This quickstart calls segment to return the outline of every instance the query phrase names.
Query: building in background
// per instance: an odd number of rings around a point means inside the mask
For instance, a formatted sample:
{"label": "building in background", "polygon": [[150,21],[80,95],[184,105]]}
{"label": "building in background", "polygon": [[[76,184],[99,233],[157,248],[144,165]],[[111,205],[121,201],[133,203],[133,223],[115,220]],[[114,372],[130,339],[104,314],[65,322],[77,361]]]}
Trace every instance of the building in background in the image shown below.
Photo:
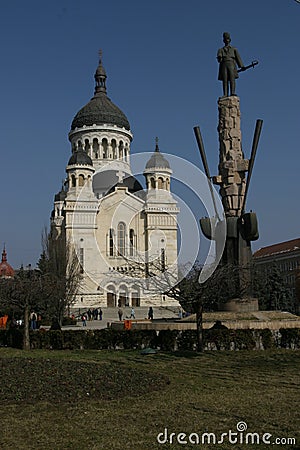
{"label": "building in background", "polygon": [[256,265],[261,266],[265,268],[276,265],[280,273],[287,284],[291,289],[295,296],[296,280],[297,274],[300,269],[300,238],[295,239],[275,244],[261,248],[254,253],[253,256]]}
{"label": "building in background", "polygon": [[2,259],[0,265],[0,278],[13,278],[15,273],[14,269],[12,267],[8,262],[7,259],[7,255],[5,247],[3,249],[2,255]]}
{"label": "building in background", "polygon": [[66,179],[61,190],[54,198],[54,207],[51,218],[51,235],[55,238],[61,237],[75,246],[82,270],[83,278],[75,307],[104,306],[112,307],[121,306],[144,306],[177,305],[176,300],[165,298],[164,303],[162,294],[152,295],[139,280],[149,278],[149,264],[159,266],[162,272],[169,269],[176,278],[177,270],[177,216],[179,209],[170,189],[172,171],[168,162],[159,149],[157,140],[155,150],[145,166],[144,174],[146,185],[144,190],[136,177],[132,174],[130,162],[130,147],[133,137],[127,117],[107,96],[106,83],[107,75],[100,59],[95,75],[95,90],[93,98],[74,116],[69,135],[72,153],[66,168]]}

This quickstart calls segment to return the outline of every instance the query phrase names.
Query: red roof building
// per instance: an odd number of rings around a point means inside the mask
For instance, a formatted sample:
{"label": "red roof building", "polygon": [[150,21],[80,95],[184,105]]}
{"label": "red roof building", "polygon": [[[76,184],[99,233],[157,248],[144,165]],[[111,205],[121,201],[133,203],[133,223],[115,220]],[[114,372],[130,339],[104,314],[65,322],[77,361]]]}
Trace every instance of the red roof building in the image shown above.
{"label": "red roof building", "polygon": [[2,253],[2,260],[0,264],[0,278],[10,278],[14,277],[14,270],[11,266],[7,261],[7,254],[5,248],[5,246]]}
{"label": "red roof building", "polygon": [[274,259],[274,257],[279,258],[292,257],[296,257],[300,255],[300,238],[299,238],[279,243],[268,246],[267,247],[263,247],[256,251],[253,255],[255,259],[270,257],[268,258]]}

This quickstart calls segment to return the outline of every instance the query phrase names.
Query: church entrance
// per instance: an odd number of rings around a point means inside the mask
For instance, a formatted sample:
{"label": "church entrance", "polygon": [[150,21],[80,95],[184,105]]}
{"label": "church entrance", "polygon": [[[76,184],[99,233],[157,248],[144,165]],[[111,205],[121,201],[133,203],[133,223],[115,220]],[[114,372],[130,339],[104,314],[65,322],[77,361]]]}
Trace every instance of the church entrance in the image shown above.
{"label": "church entrance", "polygon": [[139,307],[140,305],[140,300],[138,292],[133,292],[132,295],[132,306],[135,307]]}
{"label": "church entrance", "polygon": [[128,303],[126,294],[124,293],[120,293],[119,298],[118,305],[119,307],[123,307],[127,306]]}
{"label": "church entrance", "polygon": [[115,307],[116,305],[116,294],[111,292],[108,292],[107,295],[107,307]]}

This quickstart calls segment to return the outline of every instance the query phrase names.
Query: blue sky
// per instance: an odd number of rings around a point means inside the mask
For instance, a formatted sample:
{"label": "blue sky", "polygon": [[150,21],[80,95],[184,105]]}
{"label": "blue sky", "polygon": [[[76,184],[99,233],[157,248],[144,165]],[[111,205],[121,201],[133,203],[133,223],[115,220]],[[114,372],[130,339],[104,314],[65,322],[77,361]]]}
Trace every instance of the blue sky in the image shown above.
{"label": "blue sky", "polygon": [[200,125],[212,176],[217,174],[218,155],[217,114],[217,101],[222,92],[221,82],[217,81],[216,51],[222,44],[222,33],[228,30],[245,64],[259,59],[258,67],[241,74],[237,84],[237,93],[241,100],[243,150],[247,158],[250,153],[256,119],[263,119],[264,123],[253,174],[247,205],[259,215],[260,239],[252,245],[254,249],[277,242],[299,237],[299,109],[300,100],[299,89],[299,36],[300,4],[293,0],[235,0],[219,1],[189,0],[185,2],[177,0],[113,0],[106,2],[99,0],[22,1],[12,0],[2,5],[0,23],[1,61],[0,79],[1,93],[1,181],[2,187],[0,233],[0,245],[5,242],[10,263],[15,267],[36,263],[41,251],[41,231],[48,225],[54,194],[60,189],[70,151],[67,135],[73,118],[79,109],[93,96],[94,84],[93,76],[98,62],[98,49],[103,49],[103,61],[108,77],[107,81],[108,97],[124,111],[129,120],[133,134],[132,152],[152,152],[157,135],[161,151],[183,157],[202,168],[193,132],[194,125]]}

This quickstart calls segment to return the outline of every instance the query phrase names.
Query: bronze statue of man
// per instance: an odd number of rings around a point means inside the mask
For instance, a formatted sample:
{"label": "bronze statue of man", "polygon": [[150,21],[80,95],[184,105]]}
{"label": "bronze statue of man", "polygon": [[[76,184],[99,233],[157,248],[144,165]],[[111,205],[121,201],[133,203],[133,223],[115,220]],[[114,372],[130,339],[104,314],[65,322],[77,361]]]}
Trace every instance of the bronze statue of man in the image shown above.
{"label": "bronze statue of man", "polygon": [[224,97],[228,97],[229,91],[229,85],[230,87],[230,95],[235,97],[235,90],[236,84],[235,80],[238,76],[237,66],[243,70],[245,70],[243,63],[239,54],[236,48],[230,45],[231,40],[229,32],[224,32],[223,37],[224,47],[219,49],[217,55],[217,59],[219,63],[219,69],[218,80],[221,80],[223,83],[223,93]]}

